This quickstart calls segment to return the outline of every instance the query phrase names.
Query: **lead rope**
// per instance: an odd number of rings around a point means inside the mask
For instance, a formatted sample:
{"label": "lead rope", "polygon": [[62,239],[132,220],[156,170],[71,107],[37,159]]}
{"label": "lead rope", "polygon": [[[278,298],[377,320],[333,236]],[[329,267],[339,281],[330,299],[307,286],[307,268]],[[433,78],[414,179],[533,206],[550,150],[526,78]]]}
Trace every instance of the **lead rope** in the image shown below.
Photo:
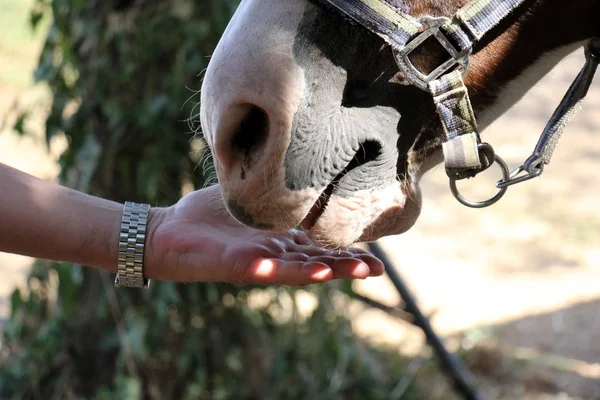
{"label": "lead rope", "polygon": [[541,175],[545,165],[549,164],[557,144],[567,124],[575,115],[579,111],[592,83],[600,61],[600,38],[595,38],[590,41],[585,49],[586,63],[568,90],[546,126],[532,154],[522,165],[511,173],[509,177],[497,182],[496,187],[503,189],[515,184],[527,181]]}

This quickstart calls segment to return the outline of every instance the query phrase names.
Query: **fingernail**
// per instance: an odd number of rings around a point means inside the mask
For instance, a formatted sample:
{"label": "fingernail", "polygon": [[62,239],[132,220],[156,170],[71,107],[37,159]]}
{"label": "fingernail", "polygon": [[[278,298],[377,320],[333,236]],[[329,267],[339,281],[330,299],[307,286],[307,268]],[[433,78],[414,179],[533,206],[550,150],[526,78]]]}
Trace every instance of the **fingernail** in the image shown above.
{"label": "fingernail", "polygon": [[330,279],[333,273],[331,269],[330,268],[327,268],[319,270],[318,271],[312,274],[311,273],[311,278],[319,280],[326,280]]}
{"label": "fingernail", "polygon": [[361,263],[357,265],[353,272],[353,276],[358,278],[365,279],[370,275],[370,270],[369,266],[365,263]]}

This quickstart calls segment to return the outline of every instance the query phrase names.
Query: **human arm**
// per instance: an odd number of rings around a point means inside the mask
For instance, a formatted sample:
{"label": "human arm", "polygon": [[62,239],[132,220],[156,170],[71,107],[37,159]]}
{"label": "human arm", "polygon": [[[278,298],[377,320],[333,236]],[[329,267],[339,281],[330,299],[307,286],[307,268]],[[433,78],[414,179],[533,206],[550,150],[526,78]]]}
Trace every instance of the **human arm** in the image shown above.
{"label": "human arm", "polygon": [[102,268],[116,273],[116,263],[119,225],[123,206],[118,203],[88,195],[32,176],[0,163],[0,251],[30,256],[38,258],[76,263]]}
{"label": "human arm", "polygon": [[[377,259],[367,253],[358,251],[329,251],[310,246],[306,234],[296,231],[277,234],[257,231],[240,225],[226,213],[217,186],[189,194],[174,206],[166,208],[152,208],[149,215],[144,264],[146,277],[152,279],[183,281],[214,281],[256,284],[282,284],[299,285],[320,282],[336,278],[362,278],[383,273],[383,267]],[[0,163],[0,251],[21,254],[39,258],[77,263],[116,272],[118,236],[123,206],[118,203],[91,196],[36,178]]]}

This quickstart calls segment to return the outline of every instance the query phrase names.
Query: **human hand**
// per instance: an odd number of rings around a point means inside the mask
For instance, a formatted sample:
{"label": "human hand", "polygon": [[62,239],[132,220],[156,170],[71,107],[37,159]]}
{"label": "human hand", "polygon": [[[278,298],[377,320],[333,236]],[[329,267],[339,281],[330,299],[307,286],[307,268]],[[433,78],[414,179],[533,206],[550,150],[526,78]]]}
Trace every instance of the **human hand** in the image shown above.
{"label": "human hand", "polygon": [[333,279],[363,279],[384,274],[383,264],[375,257],[360,249],[326,250],[313,246],[304,232],[294,230],[284,233],[263,232],[243,226],[229,215],[222,201],[218,185],[188,194],[172,207],[152,209],[148,225],[148,235],[144,262],[146,276],[151,279],[179,281],[226,282],[241,284],[263,284],[302,285],[323,282]]}

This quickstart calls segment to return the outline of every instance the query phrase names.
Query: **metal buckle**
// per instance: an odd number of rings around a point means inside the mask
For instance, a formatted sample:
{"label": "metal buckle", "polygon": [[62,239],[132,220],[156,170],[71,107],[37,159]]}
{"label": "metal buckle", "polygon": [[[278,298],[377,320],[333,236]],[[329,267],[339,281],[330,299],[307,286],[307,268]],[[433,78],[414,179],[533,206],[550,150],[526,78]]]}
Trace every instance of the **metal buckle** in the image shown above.
{"label": "metal buckle", "polygon": [[[407,44],[403,49],[394,51],[394,57],[399,68],[404,75],[407,82],[420,88],[428,92],[428,86],[430,82],[436,79],[457,66],[460,66],[464,74],[467,70],[472,49],[461,51],[457,50],[440,29],[443,26],[449,23],[450,19],[443,17],[423,17],[419,21],[428,28],[421,33]],[[409,55],[428,39],[432,36],[436,38],[440,45],[448,52],[451,58],[439,66],[429,74],[425,74],[414,66],[409,57]]]}

